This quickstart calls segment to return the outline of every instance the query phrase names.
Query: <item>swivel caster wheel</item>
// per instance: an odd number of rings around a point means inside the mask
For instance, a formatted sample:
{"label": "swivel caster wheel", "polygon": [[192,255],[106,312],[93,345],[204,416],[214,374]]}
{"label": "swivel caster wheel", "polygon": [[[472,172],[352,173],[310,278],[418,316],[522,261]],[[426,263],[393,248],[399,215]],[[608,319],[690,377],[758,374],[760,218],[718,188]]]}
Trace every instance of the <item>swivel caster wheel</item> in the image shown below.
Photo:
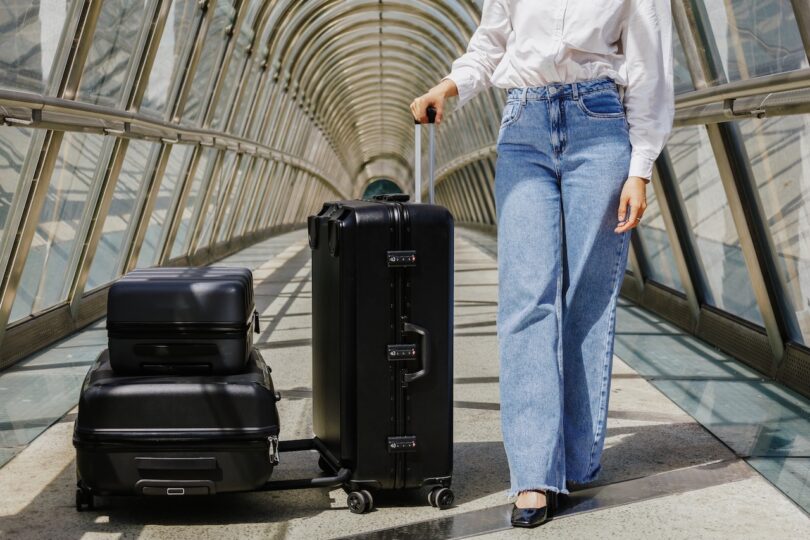
{"label": "swivel caster wheel", "polygon": [[454,494],[451,489],[439,486],[432,489],[428,495],[428,502],[434,507],[443,510],[451,508],[454,502]]}
{"label": "swivel caster wheel", "polygon": [[77,486],[75,498],[75,506],[77,511],[81,512],[85,510],[92,510],[95,508],[94,499],[95,497],[90,489]]}
{"label": "swivel caster wheel", "polygon": [[370,495],[367,491],[364,490],[360,491],[354,491],[348,494],[347,504],[351,512],[357,514],[362,514],[370,510],[373,503]]}

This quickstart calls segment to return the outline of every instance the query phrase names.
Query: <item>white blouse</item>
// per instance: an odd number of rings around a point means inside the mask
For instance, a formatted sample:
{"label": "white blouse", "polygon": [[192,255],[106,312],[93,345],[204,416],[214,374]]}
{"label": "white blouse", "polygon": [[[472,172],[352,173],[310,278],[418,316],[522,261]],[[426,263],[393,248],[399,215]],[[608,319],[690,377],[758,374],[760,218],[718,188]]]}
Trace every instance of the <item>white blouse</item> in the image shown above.
{"label": "white blouse", "polygon": [[623,90],[623,101],[629,126],[632,149],[629,175],[650,179],[654,163],[671,133],[674,111],[672,56],[672,19],[669,0],[484,0],[481,22],[471,39],[466,53],[454,62],[448,78],[454,81],[459,91],[459,107],[490,85],[503,88],[541,86],[554,82],[568,83],[610,76]]}

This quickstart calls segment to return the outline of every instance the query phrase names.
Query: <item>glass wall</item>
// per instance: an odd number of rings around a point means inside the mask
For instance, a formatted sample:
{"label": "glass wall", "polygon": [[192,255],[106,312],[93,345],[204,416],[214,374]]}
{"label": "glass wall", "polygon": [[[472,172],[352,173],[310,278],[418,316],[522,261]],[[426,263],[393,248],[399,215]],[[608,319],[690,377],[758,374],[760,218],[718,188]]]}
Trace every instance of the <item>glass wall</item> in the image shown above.
{"label": "glass wall", "polygon": [[204,192],[207,182],[211,175],[211,170],[214,164],[216,152],[215,148],[205,148],[201,153],[197,164],[195,173],[180,220],[176,237],[170,255],[173,258],[179,256],[184,253],[187,246],[191,226],[195,208],[200,204],[200,198]]}
{"label": "glass wall", "polygon": [[194,31],[202,14],[198,0],[174,0],[168,15],[165,26],[149,77],[145,93],[140,108],[141,112],[158,116],[163,115],[176,92],[176,86],[180,81],[178,75],[181,75],[190,55],[195,36]]}
{"label": "glass wall", "polygon": [[141,37],[147,18],[151,17],[154,4],[145,0],[105,0],[102,5],[91,47],[85,66],[77,98],[81,101],[114,107],[127,97],[131,85],[134,67],[139,58],[138,50],[142,46]]}
{"label": "glass wall", "polygon": [[190,145],[176,144],[172,146],[163,177],[159,179],[160,185],[150,218],[147,230],[142,244],[137,263],[138,268],[151,266],[157,263],[165,238],[165,227],[169,225],[170,212],[174,206],[174,201],[178,192],[178,182],[185,176],[194,147]]}
{"label": "glass wall", "polygon": [[655,191],[651,182],[647,187],[646,195],[648,204],[643,217],[643,225],[637,228],[643,247],[651,279],[670,288],[683,292],[683,288],[668,234]]}
{"label": "glass wall", "polygon": [[89,273],[86,288],[90,290],[110,282],[121,274],[123,263],[123,258],[128,252],[125,242],[130,235],[133,215],[142,200],[144,186],[151,174],[160,144],[143,141],[130,141],[123,164],[115,186],[111,203],[105,220],[101,237]]}
{"label": "glass wall", "polygon": [[0,55],[0,88],[43,94],[52,93],[52,73],[68,19],[68,15],[73,12],[75,0],[4,0],[0,9]]}
{"label": "glass wall", "polygon": [[787,289],[787,297],[800,335],[795,337],[802,343],[810,345],[810,114],[769,119],[744,121],[740,123],[757,188],[773,243],[779,269]]}
{"label": "glass wall", "polygon": [[761,325],[762,319],[751,287],[751,283],[740,246],[738,233],[732,218],[715,159],[705,127],[700,126],[689,126],[675,129],[668,144],[668,149],[701,260],[704,277],[709,288],[706,300],[709,304]]}
{"label": "glass wall", "polygon": [[702,0],[726,81],[733,81],[796,70],[808,65],[791,0]]}
{"label": "glass wall", "polygon": [[74,268],[70,264],[81,227],[90,194],[93,188],[99,162],[106,160],[102,153],[103,146],[109,153],[109,144],[104,145],[104,136],[82,133],[66,133],[62,142],[39,219],[35,237],[31,244],[9,320],[14,321],[66,299]]}

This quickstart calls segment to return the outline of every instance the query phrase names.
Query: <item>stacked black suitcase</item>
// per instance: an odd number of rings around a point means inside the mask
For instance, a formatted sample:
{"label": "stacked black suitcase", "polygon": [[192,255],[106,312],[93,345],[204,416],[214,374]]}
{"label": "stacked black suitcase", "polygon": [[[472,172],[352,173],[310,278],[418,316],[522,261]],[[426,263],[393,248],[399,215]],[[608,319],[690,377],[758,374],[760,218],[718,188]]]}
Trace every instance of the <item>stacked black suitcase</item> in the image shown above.
{"label": "stacked black suitcase", "polygon": [[[453,355],[453,219],[446,207],[409,202],[406,195],[395,195],[375,199],[330,202],[308,220],[313,282],[313,439],[278,442],[279,426],[275,393],[269,369],[253,346],[251,328],[259,326],[253,307],[252,275],[245,268],[154,269],[131,272],[111,287],[108,302],[109,351],[103,352],[84,381],[74,435],[78,472],[77,510],[92,506],[94,494],[201,495],[233,491],[341,487],[348,492],[348,507],[358,514],[373,508],[373,491],[424,489],[430,504],[441,509],[452,507]],[[279,452],[317,450],[324,476],[268,481]],[[430,192],[432,204],[434,128],[431,114],[430,151]],[[422,190],[417,176],[417,201]]]}
{"label": "stacked black suitcase", "polygon": [[200,495],[256,489],[266,484],[277,461],[279,425],[275,392],[269,368],[252,344],[252,332],[258,320],[254,312],[252,273],[243,268],[165,268],[133,271],[110,288],[108,299],[108,325],[109,349],[101,354],[83,382],[73,440],[77,451],[77,509],[92,508],[95,495]]}

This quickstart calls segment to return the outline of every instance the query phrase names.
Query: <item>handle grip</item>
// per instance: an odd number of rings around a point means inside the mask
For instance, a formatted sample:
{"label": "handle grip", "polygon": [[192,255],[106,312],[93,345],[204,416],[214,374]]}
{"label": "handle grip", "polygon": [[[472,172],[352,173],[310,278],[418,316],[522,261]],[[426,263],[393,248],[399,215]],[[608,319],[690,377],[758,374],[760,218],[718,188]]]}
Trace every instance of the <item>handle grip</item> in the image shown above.
{"label": "handle grip", "polygon": [[403,324],[403,332],[416,334],[420,336],[421,360],[422,365],[420,370],[412,373],[406,373],[403,377],[403,382],[407,384],[426,376],[429,372],[431,363],[430,344],[430,335],[427,329],[405,321]]}
{"label": "handle grip", "polygon": [[[428,119],[428,123],[430,124],[434,124],[436,119],[437,111],[437,110],[433,105],[427,107],[426,111]],[[420,121],[416,118],[414,124],[420,124]]]}

